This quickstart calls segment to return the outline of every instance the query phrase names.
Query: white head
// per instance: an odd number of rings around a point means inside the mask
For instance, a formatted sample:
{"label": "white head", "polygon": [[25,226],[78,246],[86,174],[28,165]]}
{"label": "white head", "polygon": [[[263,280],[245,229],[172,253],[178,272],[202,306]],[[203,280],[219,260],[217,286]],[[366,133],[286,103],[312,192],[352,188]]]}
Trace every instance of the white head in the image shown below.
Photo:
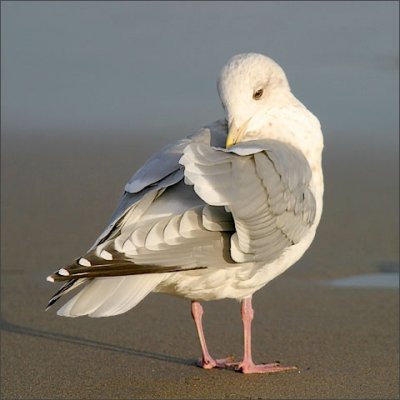
{"label": "white head", "polygon": [[245,132],[249,121],[257,115],[264,112],[270,107],[288,97],[290,93],[290,88],[285,74],[282,68],[273,60],[263,55],[254,53],[240,54],[231,58],[221,71],[218,81],[218,89],[219,95],[226,113],[226,117],[229,127],[229,132],[227,142],[227,148],[240,141]]}

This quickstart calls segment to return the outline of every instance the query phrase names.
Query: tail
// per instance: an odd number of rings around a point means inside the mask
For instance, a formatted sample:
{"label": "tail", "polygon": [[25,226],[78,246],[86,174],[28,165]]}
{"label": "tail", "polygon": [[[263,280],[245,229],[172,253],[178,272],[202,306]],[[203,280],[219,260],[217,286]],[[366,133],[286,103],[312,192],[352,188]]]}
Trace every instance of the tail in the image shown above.
{"label": "tail", "polygon": [[46,278],[50,282],[66,281],[62,287],[53,295],[48,304],[46,310],[49,308],[63,296],[81,285],[85,284],[81,291],[63,306],[56,314],[71,317],[86,315],[93,317],[111,316],[123,313],[134,307],[160,283],[167,277],[166,273],[177,272],[196,269],[201,269],[205,267],[184,268],[173,266],[138,265],[124,257],[113,249],[109,251],[103,250],[98,257],[94,250],[69,265],[60,269]]}
{"label": "tail", "polygon": [[89,282],[84,288],[62,307],[58,310],[57,314],[61,316],[75,317],[80,316],[87,315],[91,317],[103,317],[121,314],[127,311],[135,306],[145,297],[165,278],[165,274],[152,274],[150,275],[142,275],[130,276],[97,278]]}

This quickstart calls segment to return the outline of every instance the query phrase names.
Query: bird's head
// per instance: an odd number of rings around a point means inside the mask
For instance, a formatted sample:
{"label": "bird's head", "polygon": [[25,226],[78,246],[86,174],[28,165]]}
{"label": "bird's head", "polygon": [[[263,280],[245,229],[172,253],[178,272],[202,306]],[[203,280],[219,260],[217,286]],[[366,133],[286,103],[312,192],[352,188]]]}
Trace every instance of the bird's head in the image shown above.
{"label": "bird's head", "polygon": [[251,131],[251,122],[258,116],[266,112],[268,108],[279,104],[290,96],[290,88],[285,74],[282,68],[273,60],[263,55],[254,53],[240,54],[231,58],[221,71],[218,81],[218,89],[219,95],[226,113],[229,130],[226,145],[227,148],[246,139],[246,134]]}

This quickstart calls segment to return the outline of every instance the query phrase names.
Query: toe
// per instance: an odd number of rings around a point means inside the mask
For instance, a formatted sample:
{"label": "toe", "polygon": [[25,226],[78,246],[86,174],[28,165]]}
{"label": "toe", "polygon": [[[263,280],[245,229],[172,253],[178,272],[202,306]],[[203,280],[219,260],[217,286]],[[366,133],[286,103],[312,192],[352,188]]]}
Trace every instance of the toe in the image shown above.
{"label": "toe", "polygon": [[295,366],[282,366],[279,364],[273,363],[275,364],[261,364],[257,365],[253,364],[253,365],[249,364],[240,366],[239,371],[246,374],[253,373],[264,373],[268,374],[281,372],[292,371],[299,369]]}

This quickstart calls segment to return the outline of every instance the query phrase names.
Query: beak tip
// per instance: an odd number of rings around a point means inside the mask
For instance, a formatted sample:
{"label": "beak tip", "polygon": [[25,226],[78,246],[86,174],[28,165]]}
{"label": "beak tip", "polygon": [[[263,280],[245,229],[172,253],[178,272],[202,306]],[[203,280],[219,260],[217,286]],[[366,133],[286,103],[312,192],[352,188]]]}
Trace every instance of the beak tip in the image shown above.
{"label": "beak tip", "polygon": [[248,127],[249,120],[237,127],[234,120],[232,120],[228,127],[228,133],[226,141],[226,147],[227,149],[241,142],[242,138],[246,131],[247,125]]}
{"label": "beak tip", "polygon": [[233,146],[235,143],[234,143],[230,140],[228,139],[230,138],[227,138],[226,143],[226,147],[227,149]]}
{"label": "beak tip", "polygon": [[234,121],[233,121],[229,124],[228,131],[228,132],[226,140],[226,149],[230,148],[231,147],[236,143],[236,139],[237,129],[234,123]]}

